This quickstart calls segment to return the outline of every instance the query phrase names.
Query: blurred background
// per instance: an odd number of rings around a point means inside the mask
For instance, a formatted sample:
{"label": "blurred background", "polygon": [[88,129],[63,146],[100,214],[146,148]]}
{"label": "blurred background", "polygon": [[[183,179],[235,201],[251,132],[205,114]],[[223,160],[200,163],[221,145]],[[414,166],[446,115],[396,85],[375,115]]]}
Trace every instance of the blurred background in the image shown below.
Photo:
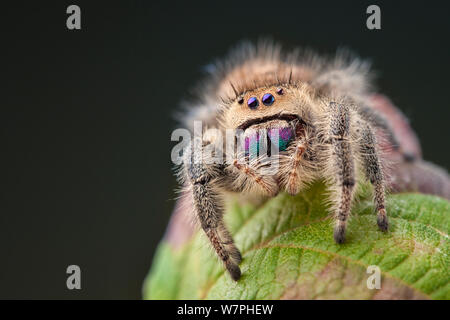
{"label": "blurred background", "polygon": [[[164,233],[174,202],[176,182],[172,174],[170,135],[176,124],[173,115],[182,99],[202,76],[202,66],[223,55],[240,40],[270,36],[287,47],[308,46],[322,53],[333,53],[338,47],[346,46],[362,57],[371,59],[377,74],[377,87],[408,115],[422,143],[425,158],[446,168],[450,167],[448,144],[450,51],[448,10],[431,1],[416,6],[407,2],[328,1],[254,2],[210,1],[206,3],[185,2],[123,1],[119,3],[74,0],[49,3],[41,1],[2,6],[1,31],[2,114],[1,118],[2,150],[0,221],[0,298],[63,299],[140,299],[143,280],[149,269],[157,245]],[[376,3],[381,7],[381,30],[370,31],[366,27],[366,6]],[[81,267],[81,290],[67,290],[66,285],[66,267],[72,263]],[[70,31],[66,27],[66,9],[71,3],[81,7],[81,30]]]}

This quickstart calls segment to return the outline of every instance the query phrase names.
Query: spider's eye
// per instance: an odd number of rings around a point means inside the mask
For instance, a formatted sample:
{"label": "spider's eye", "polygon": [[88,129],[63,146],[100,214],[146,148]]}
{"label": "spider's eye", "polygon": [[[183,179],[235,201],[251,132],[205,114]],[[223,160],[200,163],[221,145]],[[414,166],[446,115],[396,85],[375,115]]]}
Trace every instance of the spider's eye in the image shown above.
{"label": "spider's eye", "polygon": [[277,88],[276,92],[278,95],[282,95],[284,93],[283,88]]}
{"label": "spider's eye", "polygon": [[239,104],[243,104],[244,100],[244,98],[243,97],[239,97],[238,102]]}
{"label": "spider's eye", "polygon": [[266,93],[262,98],[262,100],[263,104],[268,106],[272,105],[275,100],[274,96],[271,94],[270,93]]}
{"label": "spider's eye", "polygon": [[256,97],[253,97],[249,98],[247,103],[249,107],[249,108],[253,109],[257,108],[259,104],[257,99]]}

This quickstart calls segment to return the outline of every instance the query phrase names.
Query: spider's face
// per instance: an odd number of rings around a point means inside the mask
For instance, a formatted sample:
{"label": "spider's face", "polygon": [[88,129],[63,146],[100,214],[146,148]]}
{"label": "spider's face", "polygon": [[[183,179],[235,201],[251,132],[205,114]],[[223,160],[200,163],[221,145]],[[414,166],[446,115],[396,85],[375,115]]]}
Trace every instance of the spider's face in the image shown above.
{"label": "spider's face", "polygon": [[259,88],[245,93],[232,102],[231,106],[227,108],[224,114],[225,123],[227,127],[239,130],[243,130],[246,138],[246,149],[252,148],[251,141],[259,142],[261,132],[265,131],[270,139],[277,133],[279,150],[282,151],[286,149],[291,141],[293,141],[299,134],[303,134],[303,123],[298,115],[298,103],[295,102],[294,88],[285,86],[273,86],[265,88]]}

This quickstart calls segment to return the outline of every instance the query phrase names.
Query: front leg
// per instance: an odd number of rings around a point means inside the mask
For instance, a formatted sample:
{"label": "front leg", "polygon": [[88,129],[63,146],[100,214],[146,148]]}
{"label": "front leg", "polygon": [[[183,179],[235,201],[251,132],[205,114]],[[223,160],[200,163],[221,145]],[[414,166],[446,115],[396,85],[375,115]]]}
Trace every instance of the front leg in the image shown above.
{"label": "front leg", "polygon": [[345,105],[331,102],[329,106],[330,115],[329,140],[331,144],[331,152],[328,166],[332,175],[333,186],[335,197],[334,201],[336,205],[335,210],[336,223],[334,231],[334,238],[337,243],[343,243],[345,240],[345,235],[348,218],[350,214],[354,188],[355,184],[355,167],[353,153],[350,141],[350,113],[349,108]]}
{"label": "front leg", "polygon": [[299,192],[300,188],[300,180],[301,178],[299,174],[299,167],[306,149],[306,144],[304,139],[296,141],[291,154],[288,159],[287,167],[289,171],[286,173],[285,184],[286,191],[291,195],[295,195]]}
{"label": "front leg", "polygon": [[241,260],[241,255],[223,221],[223,210],[222,201],[219,189],[219,180],[221,176],[225,175],[225,166],[222,164],[208,164],[203,161],[203,156],[201,151],[203,147],[198,147],[192,151],[191,154],[184,159],[184,168],[186,173],[188,185],[193,197],[194,210],[202,228],[218,256],[223,262],[226,268],[233,280],[237,281],[241,275],[241,271],[238,265]]}
{"label": "front leg", "polygon": [[234,169],[237,169],[238,173],[237,177],[241,176],[244,178],[242,179],[237,178],[235,183],[230,183],[229,191],[257,190],[257,192],[265,196],[273,197],[279,192],[279,188],[276,180],[271,176],[262,174],[255,168],[251,165],[244,163],[246,162],[239,161],[237,158],[232,161]]}

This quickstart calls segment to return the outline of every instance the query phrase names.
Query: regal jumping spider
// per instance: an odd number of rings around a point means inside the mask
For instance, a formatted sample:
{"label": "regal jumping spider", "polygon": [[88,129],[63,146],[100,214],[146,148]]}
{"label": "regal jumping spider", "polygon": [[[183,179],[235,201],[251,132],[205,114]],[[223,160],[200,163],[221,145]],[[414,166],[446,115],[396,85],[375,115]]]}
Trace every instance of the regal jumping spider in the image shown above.
{"label": "regal jumping spider", "polygon": [[[280,191],[285,191],[292,195],[298,194],[305,185],[317,179],[325,179],[330,193],[331,210],[335,218],[334,240],[339,244],[344,242],[346,229],[356,185],[362,179],[368,179],[374,187],[374,200],[379,228],[383,231],[388,230],[388,221],[385,205],[385,183],[378,138],[374,133],[376,129],[383,129],[392,146],[397,146],[396,138],[387,121],[372,106],[369,98],[372,93],[367,65],[342,53],[331,59],[324,59],[310,53],[283,53],[277,45],[262,43],[255,46],[247,44],[232,52],[227,59],[214,65],[207,80],[199,87],[199,100],[190,107],[186,124],[191,126],[193,120],[201,120],[208,128],[241,130],[248,141],[255,129],[281,130],[279,154],[273,161],[279,161],[278,171],[270,175],[261,173],[259,161],[248,161],[250,147],[246,146],[245,153],[236,153],[223,163],[205,163],[204,159],[195,162],[195,152],[187,152],[180,172],[181,182],[186,187],[193,200],[194,213],[207,237],[233,279],[238,280],[242,274],[239,267],[241,255],[224,223],[221,199],[224,192],[235,192],[256,194],[266,197],[273,197]],[[214,136],[203,137],[201,148],[218,143]],[[227,149],[219,143],[218,148]]]}

